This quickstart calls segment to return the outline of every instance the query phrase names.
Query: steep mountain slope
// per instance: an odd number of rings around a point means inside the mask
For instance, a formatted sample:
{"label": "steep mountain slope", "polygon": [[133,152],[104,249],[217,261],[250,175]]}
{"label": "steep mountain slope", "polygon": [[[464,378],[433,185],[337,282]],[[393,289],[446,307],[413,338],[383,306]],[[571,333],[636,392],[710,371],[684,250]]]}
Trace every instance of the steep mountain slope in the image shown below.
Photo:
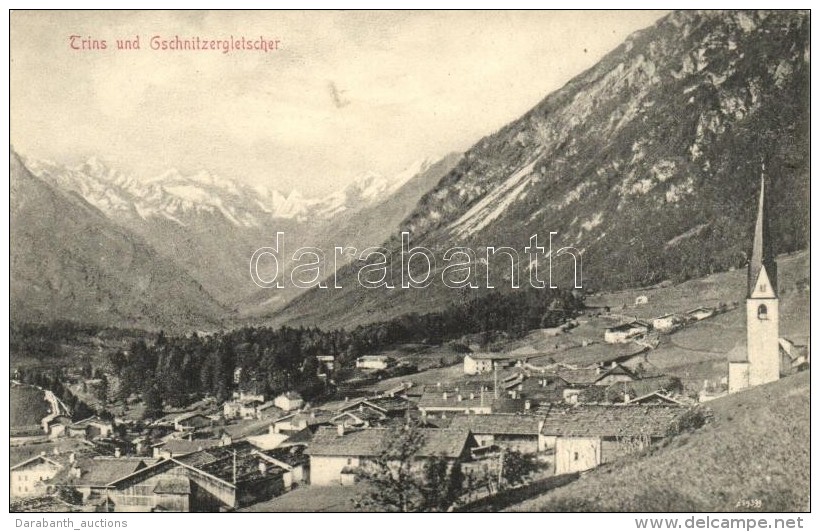
{"label": "steep mountain slope", "polygon": [[[575,247],[583,256],[583,287],[608,289],[652,284],[666,279],[681,280],[744,265],[749,249],[762,161],[772,189],[772,229],[780,253],[803,248],[808,244],[809,160],[809,21],[806,12],[692,12],[671,13],[651,27],[632,35],[625,43],[514,122],[476,144],[399,227],[411,234],[412,244],[430,247],[439,259],[450,246],[470,246],[482,257],[485,246],[513,246],[522,256],[521,278],[525,284],[530,273],[523,249],[535,232],[546,248],[550,232],[555,230],[554,245]],[[440,281],[423,290],[358,289],[356,263],[343,272],[345,290],[315,290],[292,302],[274,321],[291,323],[362,322],[437,306],[467,294],[444,287]],[[572,287],[572,259],[555,257],[552,278],[560,287]],[[537,260],[541,279],[545,278],[550,259],[545,253]],[[386,246],[394,251],[400,248],[397,230]],[[399,279],[400,261],[393,260],[392,279]]]}
{"label": "steep mountain slope", "polygon": [[17,155],[12,150],[10,166],[11,213],[10,224],[11,320],[40,322],[61,319],[108,325],[179,330],[194,327],[215,327],[226,312],[203,288],[172,262],[159,256],[141,238],[114,224],[101,212],[78,196],[58,190],[30,173]]}
{"label": "steep mountain slope", "polygon": [[[379,245],[389,237],[397,225],[412,212],[421,197],[435,186],[455,165],[462,156],[453,153],[435,162],[426,161],[405,171],[406,177],[399,176],[393,183],[401,183],[392,190],[380,194],[383,199],[359,209],[337,214],[329,224],[315,225],[309,230],[303,225],[290,230],[285,226],[282,230],[286,232],[286,243],[291,253],[300,246],[313,246],[326,251],[328,263],[335,247],[353,247],[360,251],[365,248]],[[302,293],[302,289],[294,288],[286,283],[284,289],[260,289],[239,305],[243,317],[264,316]],[[263,245],[271,245],[273,236],[266,235],[267,240],[261,241]]]}

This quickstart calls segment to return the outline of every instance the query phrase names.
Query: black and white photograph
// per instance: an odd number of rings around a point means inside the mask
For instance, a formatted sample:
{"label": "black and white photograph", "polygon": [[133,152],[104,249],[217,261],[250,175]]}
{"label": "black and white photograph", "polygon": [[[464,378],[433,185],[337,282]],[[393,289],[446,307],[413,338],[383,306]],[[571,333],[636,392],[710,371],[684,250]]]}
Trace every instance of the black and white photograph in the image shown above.
{"label": "black and white photograph", "polygon": [[[9,522],[16,528],[163,528],[164,518],[141,513],[438,513],[639,514],[644,517],[599,516],[602,529],[727,528],[805,528],[810,517],[810,10],[44,10],[9,10],[9,219],[8,224]],[[305,515],[287,526],[309,526],[318,516]]]}

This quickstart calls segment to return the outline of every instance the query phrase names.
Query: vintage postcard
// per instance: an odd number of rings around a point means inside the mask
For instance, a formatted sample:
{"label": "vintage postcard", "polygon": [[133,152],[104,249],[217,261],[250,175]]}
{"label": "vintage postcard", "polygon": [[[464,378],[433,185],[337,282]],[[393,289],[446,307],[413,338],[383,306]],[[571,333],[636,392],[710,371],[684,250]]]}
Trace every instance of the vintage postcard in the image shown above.
{"label": "vintage postcard", "polygon": [[723,513],[744,513],[742,528],[800,528],[810,507],[810,211],[810,13],[806,11],[14,11],[10,12],[10,462],[10,507],[16,527],[93,527],[91,517],[27,517],[26,512],[111,512],[102,526],[123,528],[135,512],[575,512],[684,513],[673,523],[635,519],[624,527],[717,528],[734,526]]}

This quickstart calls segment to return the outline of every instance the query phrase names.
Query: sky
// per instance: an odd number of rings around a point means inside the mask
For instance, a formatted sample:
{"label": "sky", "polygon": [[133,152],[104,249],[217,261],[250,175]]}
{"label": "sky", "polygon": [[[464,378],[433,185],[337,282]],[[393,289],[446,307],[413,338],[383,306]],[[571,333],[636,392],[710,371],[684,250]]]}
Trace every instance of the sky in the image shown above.
{"label": "sky", "polygon": [[[202,170],[287,193],[295,189],[308,196],[327,194],[369,170],[391,176],[418,160],[464,150],[518,117],[620,44],[629,34],[651,25],[665,13],[645,11],[609,12],[468,12],[436,11],[212,12],[202,11],[38,12],[14,11],[11,16],[11,144],[21,155],[76,166],[93,155],[138,178],[150,178],[170,168],[191,173]],[[224,39],[242,36],[280,41],[275,51],[164,51],[151,49],[151,38],[172,39]],[[74,50],[70,36],[79,47],[82,39],[106,42],[106,49]],[[116,41],[139,36],[140,50],[119,50]]]}

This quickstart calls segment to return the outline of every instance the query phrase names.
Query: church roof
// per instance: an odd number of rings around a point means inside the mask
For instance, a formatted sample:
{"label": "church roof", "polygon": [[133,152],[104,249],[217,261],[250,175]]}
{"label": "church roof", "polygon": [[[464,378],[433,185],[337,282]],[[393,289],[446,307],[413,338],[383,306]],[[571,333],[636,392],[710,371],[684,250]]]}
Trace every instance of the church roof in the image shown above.
{"label": "church roof", "polygon": [[761,174],[761,185],[757,216],[754,232],[753,246],[748,269],[748,290],[747,297],[752,298],[761,270],[765,269],[769,278],[769,283],[772,288],[775,297],[777,297],[777,273],[773,245],[769,229],[768,202],[765,193],[765,176]]}

